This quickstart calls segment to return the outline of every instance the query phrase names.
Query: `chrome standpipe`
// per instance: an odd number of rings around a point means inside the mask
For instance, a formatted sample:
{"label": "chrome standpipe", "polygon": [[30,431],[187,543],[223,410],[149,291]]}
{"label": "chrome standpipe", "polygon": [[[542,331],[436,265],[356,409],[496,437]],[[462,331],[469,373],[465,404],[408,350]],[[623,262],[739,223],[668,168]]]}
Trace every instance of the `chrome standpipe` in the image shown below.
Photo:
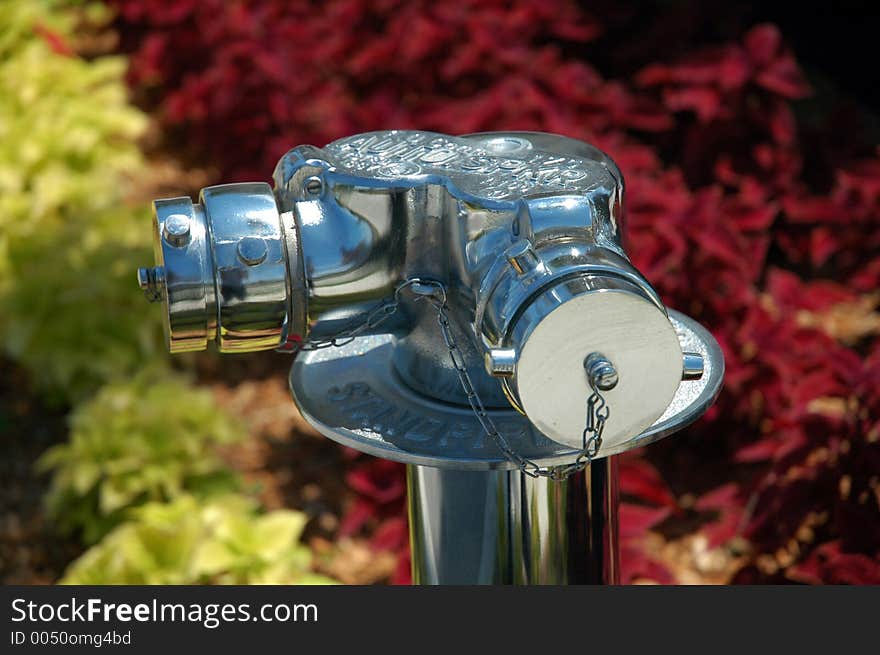
{"label": "chrome standpipe", "polygon": [[419,131],[385,131],[347,137],[321,148],[301,145],[284,155],[274,173],[275,188],[259,183],[220,185],[202,190],[197,204],[184,197],[154,202],[155,267],[138,271],[139,284],[150,300],[165,300],[167,344],[172,352],[202,350],[213,340],[223,353],[272,349],[295,354],[289,383],[303,416],[323,435],[362,451],[408,464],[414,576],[420,583],[536,583],[615,582],[616,480],[612,455],[655,441],[696,420],[714,400],[723,378],[723,360],[717,342],[693,320],[665,307],[655,291],[630,262],[622,246],[623,180],[613,161],[587,143],[544,133],[488,133],[458,137]]}
{"label": "chrome standpipe", "polygon": [[407,466],[407,481],[413,579],[415,584],[617,584],[618,578],[616,457],[596,459],[585,471],[557,481],[546,478],[532,478],[519,471],[465,471],[416,466]]}

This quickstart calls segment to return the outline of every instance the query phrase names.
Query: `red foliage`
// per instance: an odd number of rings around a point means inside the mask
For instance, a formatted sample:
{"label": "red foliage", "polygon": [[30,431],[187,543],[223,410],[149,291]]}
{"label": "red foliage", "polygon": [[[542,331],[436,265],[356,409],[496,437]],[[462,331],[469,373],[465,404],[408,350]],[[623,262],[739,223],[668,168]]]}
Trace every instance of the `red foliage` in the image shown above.
{"label": "red foliage", "polygon": [[42,25],[35,26],[35,32],[40,35],[55,54],[69,57],[74,55],[74,51],[65,40],[63,36],[56,32]]}
{"label": "red foliage", "polygon": [[[876,328],[837,333],[822,318],[847,303],[868,302],[880,286],[880,162],[876,152],[836,138],[807,138],[817,127],[802,125],[793,107],[812,90],[777,28],[759,24],[732,40],[693,48],[680,38],[670,50],[661,19],[635,37],[604,8],[591,15],[568,0],[464,0],[460,2],[337,0],[291,3],[280,0],[116,0],[124,48],[132,53],[131,83],[175,143],[187,143],[191,157],[215,165],[225,179],[266,178],[280,153],[296,143],[322,143],[347,134],[373,129],[418,127],[456,133],[495,129],[538,129],[588,139],[611,154],[628,177],[628,252],[670,305],[687,312],[712,329],[727,357],[726,387],[715,409],[686,433],[648,450],[656,469],[643,460],[627,460],[621,482],[631,499],[621,511],[625,576],[671,581],[671,574],[644,555],[639,536],[680,512],[684,494],[696,496],[695,510],[713,518],[701,527],[713,546],[743,535],[754,551],[739,581],[876,582],[880,571],[880,346]],[[357,499],[342,526],[348,532],[371,527],[377,548],[405,549],[402,472],[398,465],[358,459],[347,477]],[[838,135],[843,114],[829,113],[826,133]]]}
{"label": "red foliage", "polygon": [[619,457],[619,488],[621,496],[619,537],[620,553],[621,579],[628,582],[643,579],[664,583],[674,583],[674,577],[663,564],[648,555],[644,546],[644,540],[649,530],[657,527],[672,514],[678,511],[677,500],[653,465],[632,452]]}

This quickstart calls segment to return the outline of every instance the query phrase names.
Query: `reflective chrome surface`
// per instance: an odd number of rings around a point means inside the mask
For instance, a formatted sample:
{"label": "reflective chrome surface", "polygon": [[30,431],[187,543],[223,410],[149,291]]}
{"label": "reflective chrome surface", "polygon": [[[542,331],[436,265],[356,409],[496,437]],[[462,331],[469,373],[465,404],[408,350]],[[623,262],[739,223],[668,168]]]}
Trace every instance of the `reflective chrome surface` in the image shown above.
{"label": "reflective chrome surface", "polygon": [[615,457],[593,462],[585,471],[559,483],[543,478],[533,479],[517,471],[472,472],[412,466],[407,467],[409,517],[413,579],[416,584],[613,584],[618,581],[617,542],[617,479]]}
{"label": "reflective chrome surface", "polygon": [[[202,207],[194,204],[189,198],[173,198],[154,201],[154,251],[157,265],[150,274],[143,276],[147,282],[147,292],[166,302],[165,331],[169,349],[172,353],[206,349],[209,340],[214,339],[216,327],[216,296],[213,281],[214,265],[211,252],[210,236]],[[187,239],[176,240],[166,229],[166,222],[187,222]]]}
{"label": "reflective chrome surface", "polygon": [[279,346],[282,326],[288,311],[287,266],[279,215],[271,188],[263,183],[244,183],[209,187],[201,191],[200,200],[210,227],[212,254],[214,265],[213,274],[218,313],[218,346],[222,352],[245,352]]}
{"label": "reflective chrome surface", "polygon": [[199,203],[194,205],[188,197],[154,201],[154,247],[158,267],[138,270],[139,283],[150,299],[166,301],[166,334],[170,352],[180,352],[205,349],[209,341],[216,340],[222,352],[250,351],[278,347],[286,318],[290,313],[287,266],[288,248],[282,236],[281,223],[271,188],[263,183],[245,183],[210,187],[202,190]]}
{"label": "reflective chrome surface", "polygon": [[[633,439],[665,411],[683,376],[696,385],[696,360],[683,359],[665,308],[653,288],[630,263],[622,247],[623,179],[611,159],[590,145],[557,135],[519,132],[478,134],[458,137],[419,131],[386,131],[350,136],[322,147],[300,146],[285,154],[274,171],[275,191],[264,184],[223,185],[203,190],[199,205],[182,198],[156,202],[157,269],[144,269],[138,276],[146,293],[167,299],[170,348],[175,351],[201,349],[214,339],[222,351],[293,350],[305,339],[325,339],[351,328],[404,281],[415,277],[436,280],[446,288],[448,312],[475,388],[486,406],[503,412],[514,406],[566,452],[581,433],[579,401],[589,387],[583,370],[558,385],[554,379],[600,347],[624,370],[611,394],[627,405],[637,395],[641,403],[612,415],[606,430],[606,453]],[[368,355],[347,364],[392,369],[373,372],[394,379],[393,394],[408,391],[455,407],[467,403],[429,305],[405,299],[398,313],[380,329],[390,340],[381,360]],[[598,327],[615,317],[631,329],[607,332],[600,344]],[[383,423],[382,440],[396,440],[391,432],[406,432],[405,424]],[[316,389],[305,381],[297,390],[308,402]],[[626,296],[645,301],[636,304],[611,300]],[[315,412],[317,423],[324,423],[322,410]]]}
{"label": "reflective chrome surface", "polygon": [[689,380],[700,379],[704,373],[705,364],[703,357],[700,353],[695,353],[685,352],[683,355],[683,370],[682,379]]}
{"label": "reflective chrome surface", "polygon": [[[345,445],[376,456],[411,464],[465,470],[508,469],[512,466],[486,437],[472,412],[466,405],[438,401],[435,397],[416,392],[397,374],[391,355],[400,348],[391,335],[374,335],[357,339],[344,347],[304,353],[297,357],[291,370],[290,383],[293,395],[304,418],[322,434]],[[704,375],[698,380],[682,380],[671,402],[662,416],[643,432],[617,444],[604,444],[597,455],[604,457],[649,444],[677,431],[699,418],[714,401],[722,385],[724,368],[720,347],[708,332],[691,319],[675,311],[669,311],[682,350],[703,355],[705,366]],[[571,461],[577,450],[547,438],[523,415],[508,406],[494,409],[491,416],[511,445],[517,452],[544,465],[563,464]]]}
{"label": "reflective chrome surface", "polygon": [[[470,409],[429,303],[403,296],[393,317],[341,347],[298,354],[291,371],[290,386],[304,417],[322,434],[359,450],[409,464],[409,496],[415,580],[422,583],[612,583],[616,581],[616,477],[612,455],[659,439],[694,421],[712,404],[721,386],[725,364],[718,343],[696,322],[665,307],[648,282],[629,262],[622,243],[624,181],[613,161],[589,144],[555,135],[523,132],[487,133],[457,137],[421,131],[385,131],[347,137],[321,148],[303,145],[288,152],[275,167],[274,190],[261,183],[204,188],[197,205],[185,197],[155,201],[156,266],[138,271],[138,283],[149,298],[165,300],[169,348],[174,352],[203,349],[214,339],[222,351],[297,350],[301,342],[349,332],[407,279],[432,279],[445,290],[448,318],[473,386],[512,450],[546,467],[570,463],[578,451],[590,375],[601,383],[612,411],[598,456],[585,472],[561,482],[524,476],[503,456]],[[583,368],[590,354],[602,353],[602,366]]]}
{"label": "reflective chrome surface", "polygon": [[[607,274],[577,274],[565,277],[539,290],[509,322],[501,344],[518,352],[514,373],[501,381],[512,403],[523,411],[544,434],[561,443],[574,446],[580,443],[585,413],[584,401],[592,392],[583,362],[590,353],[600,350],[613,359],[620,373],[620,383],[603,395],[611,405],[611,415],[602,437],[607,448],[626,441],[650,426],[664,412],[681,381],[682,355],[674,330],[664,310],[659,309],[649,296],[630,280]],[[614,407],[625,407],[625,412],[615,412]]]}

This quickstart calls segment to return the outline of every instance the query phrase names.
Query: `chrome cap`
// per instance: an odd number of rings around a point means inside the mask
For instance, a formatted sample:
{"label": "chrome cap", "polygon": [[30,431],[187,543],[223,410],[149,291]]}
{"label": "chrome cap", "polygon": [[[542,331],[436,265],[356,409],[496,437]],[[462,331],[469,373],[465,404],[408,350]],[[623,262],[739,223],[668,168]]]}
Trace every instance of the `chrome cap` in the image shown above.
{"label": "chrome cap", "polygon": [[518,353],[514,374],[502,380],[510,395],[535,426],[554,441],[574,447],[579,446],[584,423],[585,402],[594,384],[612,407],[626,409],[612,412],[605,428],[603,440],[607,446],[613,447],[646,430],[662,415],[674,397],[683,373],[682,351],[675,329],[664,312],[643,289],[628,280],[610,275],[592,274],[568,279],[551,286],[534,298],[513,323],[504,345]]}

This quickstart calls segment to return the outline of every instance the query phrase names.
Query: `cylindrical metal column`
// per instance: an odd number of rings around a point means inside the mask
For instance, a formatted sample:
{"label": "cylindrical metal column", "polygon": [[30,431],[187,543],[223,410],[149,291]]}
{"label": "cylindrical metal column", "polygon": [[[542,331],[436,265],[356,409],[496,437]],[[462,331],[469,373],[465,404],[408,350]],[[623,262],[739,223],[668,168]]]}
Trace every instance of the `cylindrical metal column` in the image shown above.
{"label": "cylindrical metal column", "polygon": [[617,478],[615,458],[603,458],[592,463],[584,473],[574,475],[561,482],[527,476],[518,471],[464,471],[408,465],[408,500],[414,584],[616,584],[618,575],[617,548]]}

